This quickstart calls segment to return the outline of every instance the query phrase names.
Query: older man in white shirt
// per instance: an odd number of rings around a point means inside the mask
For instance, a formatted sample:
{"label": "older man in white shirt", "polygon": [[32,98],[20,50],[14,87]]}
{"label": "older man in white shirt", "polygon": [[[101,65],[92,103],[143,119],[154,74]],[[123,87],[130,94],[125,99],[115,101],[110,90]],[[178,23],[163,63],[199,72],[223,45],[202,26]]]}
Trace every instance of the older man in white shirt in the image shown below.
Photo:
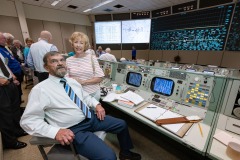
{"label": "older man in white shirt", "polygon": [[57,47],[49,42],[53,41],[52,40],[52,34],[48,31],[42,31],[40,34],[40,38],[38,42],[32,44],[27,58],[27,63],[30,68],[34,68],[36,75],[38,78],[39,82],[40,82],[48,78],[48,73],[43,66],[43,62],[42,60],[45,54],[50,51],[58,51]]}
{"label": "older man in white shirt", "polygon": [[114,55],[111,54],[111,49],[110,48],[106,48],[105,52],[107,53],[101,55],[99,58],[100,60],[104,60],[109,61],[117,62],[117,61]]}
{"label": "older man in white shirt", "polygon": [[[58,140],[63,145],[73,142],[78,153],[92,160],[116,160],[116,156],[113,150],[92,132],[103,131],[117,134],[118,139],[121,149],[119,155],[120,160],[141,160],[141,155],[130,151],[133,147],[126,122],[123,120],[106,115],[104,109],[98,101],[85,92],[83,90],[81,85],[74,79],[65,77],[67,71],[66,68],[66,63],[64,58],[59,52],[48,52],[44,57],[44,67],[49,73],[49,78],[35,86],[31,91],[25,111],[21,119],[21,124],[22,128],[31,135],[49,137]],[[86,112],[91,114],[89,116]]]}

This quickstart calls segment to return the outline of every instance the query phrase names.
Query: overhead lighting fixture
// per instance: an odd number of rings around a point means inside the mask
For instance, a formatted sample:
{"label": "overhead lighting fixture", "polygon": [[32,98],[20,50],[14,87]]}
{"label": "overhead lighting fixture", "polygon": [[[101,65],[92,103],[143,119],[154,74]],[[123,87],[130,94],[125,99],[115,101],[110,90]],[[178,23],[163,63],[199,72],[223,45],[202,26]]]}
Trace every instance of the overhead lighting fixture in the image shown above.
{"label": "overhead lighting fixture", "polygon": [[108,0],[103,2],[102,2],[92,8],[87,9],[82,12],[88,12],[92,10],[107,4],[112,2],[116,0]]}
{"label": "overhead lighting fixture", "polygon": [[88,9],[86,10],[82,11],[84,12],[88,12],[92,10],[93,9]]}
{"label": "overhead lighting fixture", "polygon": [[62,0],[56,0],[50,5],[55,6]]}

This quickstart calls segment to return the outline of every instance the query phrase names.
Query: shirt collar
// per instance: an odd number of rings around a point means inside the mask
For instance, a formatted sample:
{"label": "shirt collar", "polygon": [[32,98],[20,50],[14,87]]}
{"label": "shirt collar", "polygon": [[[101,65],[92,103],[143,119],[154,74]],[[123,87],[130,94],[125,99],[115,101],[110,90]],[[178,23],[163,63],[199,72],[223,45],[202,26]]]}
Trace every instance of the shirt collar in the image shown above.
{"label": "shirt collar", "polygon": [[[60,83],[61,78],[54,76],[49,74],[49,79],[57,83]],[[64,76],[64,78],[65,78],[65,77]]]}

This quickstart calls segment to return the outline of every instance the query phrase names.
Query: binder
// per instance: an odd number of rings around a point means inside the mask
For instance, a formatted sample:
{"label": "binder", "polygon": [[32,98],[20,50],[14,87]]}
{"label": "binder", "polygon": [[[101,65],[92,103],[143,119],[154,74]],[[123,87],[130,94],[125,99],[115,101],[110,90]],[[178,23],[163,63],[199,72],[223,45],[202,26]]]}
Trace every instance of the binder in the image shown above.
{"label": "binder", "polygon": [[171,118],[161,119],[156,120],[155,124],[156,123],[158,125],[170,124],[183,123],[196,123],[200,121],[202,119],[196,120],[190,120],[186,118],[188,117],[179,117],[175,118]]}
{"label": "binder", "polygon": [[[157,125],[157,121],[160,120],[159,123],[160,121],[160,126],[165,129],[172,133],[181,138],[184,137],[184,136],[191,127],[193,124],[193,122],[189,120],[187,121],[184,116],[181,115],[170,111],[155,105],[148,103],[146,103],[146,104],[136,109],[135,112],[139,114],[148,119]],[[156,119],[150,116],[146,109],[148,109],[156,114],[155,110],[161,112],[161,115]],[[162,123],[161,122],[166,122],[165,118],[163,119],[158,119],[165,116],[163,115],[166,113],[170,113],[174,115],[179,117],[168,118],[167,123],[164,124]],[[182,120],[177,122],[180,122],[176,124],[175,122],[177,120]],[[174,119],[169,121],[169,119]],[[174,126],[176,125],[177,127]],[[158,107],[160,108],[157,108]],[[185,123],[186,122],[188,123]]]}

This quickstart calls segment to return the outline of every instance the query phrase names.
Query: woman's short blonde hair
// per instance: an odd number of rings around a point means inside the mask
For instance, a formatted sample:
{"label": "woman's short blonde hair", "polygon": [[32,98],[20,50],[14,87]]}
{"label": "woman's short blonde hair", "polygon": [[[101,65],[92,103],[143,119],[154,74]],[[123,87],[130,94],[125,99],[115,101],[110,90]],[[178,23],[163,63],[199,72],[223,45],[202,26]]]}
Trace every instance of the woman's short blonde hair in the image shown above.
{"label": "woman's short blonde hair", "polygon": [[84,43],[84,51],[88,50],[89,48],[90,42],[89,44],[89,39],[87,35],[81,32],[74,32],[69,39],[69,41],[72,45],[73,43],[76,39],[81,38],[81,39]]}

